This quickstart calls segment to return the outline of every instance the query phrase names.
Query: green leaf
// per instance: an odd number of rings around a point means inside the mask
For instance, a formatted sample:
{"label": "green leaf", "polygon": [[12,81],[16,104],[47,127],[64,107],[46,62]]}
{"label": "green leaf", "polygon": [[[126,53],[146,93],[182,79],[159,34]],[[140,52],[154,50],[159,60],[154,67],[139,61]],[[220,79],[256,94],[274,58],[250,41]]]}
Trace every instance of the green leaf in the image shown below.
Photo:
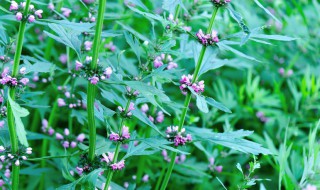
{"label": "green leaf", "polygon": [[48,24],[48,25],[52,31],[53,31],[59,36],[57,36],[46,31],[44,31],[45,34],[57,41],[64,44],[74,50],[77,54],[80,59],[81,55],[81,42],[79,38],[80,32],[57,24]]}
{"label": "green leaf", "polygon": [[252,131],[248,131],[240,130],[231,132],[217,133],[211,131],[213,130],[209,129],[205,129],[194,127],[188,127],[189,132],[195,137],[198,139],[196,140],[206,141],[224,146],[241,152],[253,154],[255,155],[262,154],[266,155],[271,153],[268,149],[264,148],[259,144],[245,139],[244,138],[254,133]]}
{"label": "green leaf", "polygon": [[[148,10],[148,8],[140,1],[142,0],[128,0],[129,3],[133,3],[133,4],[138,6],[144,9],[144,10]],[[128,6],[130,8],[134,8],[132,6]]]}
{"label": "green leaf", "polygon": [[136,39],[138,38],[136,38],[126,31],[124,32],[125,38],[127,42],[130,46],[132,50],[133,50],[139,61],[140,64],[141,62],[141,58],[140,60],[141,53],[140,44],[138,40]]}
{"label": "green leaf", "polygon": [[188,88],[192,93],[193,94],[196,96],[196,104],[199,110],[205,113],[208,113],[209,112],[208,108],[207,103],[204,96],[200,95],[197,93],[189,86]]}
{"label": "green leaf", "polygon": [[[168,115],[171,115],[161,106],[161,102],[170,102],[170,98],[161,90],[160,90],[153,86],[148,85],[145,83],[138,81],[124,81],[123,83],[135,90],[139,91],[140,95],[141,95],[148,99],[149,102],[158,107],[165,113]],[[157,100],[156,98],[157,96]]]}
{"label": "green leaf", "polygon": [[218,43],[217,42],[218,47],[222,50],[225,50],[230,51],[241,57],[251,60],[255,61],[260,62],[260,61],[253,57],[247,55],[229,46],[228,44],[236,44],[235,42],[227,41],[222,41]]}
{"label": "green leaf", "polygon": [[20,107],[21,106],[14,101],[13,101],[8,92],[8,98],[10,105],[11,106],[15,121],[15,124],[17,136],[21,144],[27,147],[29,146],[26,135],[27,135],[24,125],[21,119],[21,117],[27,117],[25,116],[29,115],[29,111],[27,109]]}
{"label": "green leaf", "polygon": [[252,34],[251,36],[252,38],[265,39],[271,40],[284,41],[292,41],[297,40],[297,38],[287,37],[289,36],[278,35],[274,35],[258,34]]}
{"label": "green leaf", "polygon": [[254,0],[255,3],[267,13],[267,14],[280,23],[282,22],[279,20],[266,8],[257,0]]}
{"label": "green leaf", "polygon": [[218,109],[227,113],[232,113],[231,110],[230,110],[225,106],[221,103],[220,103],[209,97],[206,97],[206,102],[210,105]]}
{"label": "green leaf", "polygon": [[142,122],[151,127],[152,128],[161,135],[162,135],[162,132],[159,130],[155,124],[151,122],[149,118],[139,110],[136,109],[131,111],[133,115],[134,116]]}

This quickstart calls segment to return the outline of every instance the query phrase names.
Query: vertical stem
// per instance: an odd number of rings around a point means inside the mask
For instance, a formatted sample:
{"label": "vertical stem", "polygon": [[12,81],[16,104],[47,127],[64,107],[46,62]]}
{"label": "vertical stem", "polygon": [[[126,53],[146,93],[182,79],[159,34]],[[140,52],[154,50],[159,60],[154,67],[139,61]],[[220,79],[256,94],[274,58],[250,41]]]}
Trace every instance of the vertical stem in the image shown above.
{"label": "vertical stem", "polygon": [[[24,36],[27,20],[20,21],[18,36],[15,55],[14,57],[14,61],[12,73],[12,77],[16,77],[18,73],[19,66],[22,49],[23,46]],[[13,113],[10,103],[8,101],[7,106],[8,124],[10,140],[12,153],[18,153],[19,149],[18,144],[18,140],[15,125]],[[19,175],[20,167],[13,164],[12,167],[12,189],[14,190],[18,190],[19,184]],[[25,9],[23,14],[25,17],[28,13],[31,0],[27,0],[26,3]],[[13,88],[9,88],[9,95],[13,101],[14,99],[15,101],[15,89]]]}
{"label": "vertical stem", "polygon": [[[95,116],[94,115],[94,102],[96,91],[96,86],[90,83],[90,80],[88,83],[88,88],[87,107],[88,118],[89,136],[89,158],[92,162],[95,156],[96,136]],[[103,28],[104,15],[106,4],[106,0],[99,0],[99,4],[98,15],[96,26],[94,39],[93,46],[93,58],[91,64],[91,69],[95,70],[97,67],[97,61],[98,57],[101,38],[102,26]]]}
{"label": "vertical stem", "polygon": [[[105,185],[104,190],[108,190],[108,188],[111,182],[112,176],[113,178],[113,173],[115,173],[111,170],[108,171],[106,182]],[[116,149],[114,155],[113,162],[112,162],[113,164],[117,162],[117,160],[120,150],[121,142],[118,142],[116,146]],[[122,127],[124,123],[124,119],[125,121],[124,117],[121,121],[119,132],[120,135],[122,132]],[[128,101],[125,108],[124,113],[127,113],[130,103],[130,100],[128,100]]]}
{"label": "vertical stem", "polygon": [[[161,187],[160,190],[165,190],[169,181],[173,168],[175,164],[175,161],[177,154],[175,151],[173,154],[172,152],[171,160],[163,182]],[[191,94],[189,91],[186,96],[184,104],[184,108],[183,108],[179,124],[179,133],[183,127],[191,98]],[[206,46],[202,46],[202,47],[198,61],[193,75],[192,83],[194,83],[197,79],[202,63],[206,50]],[[215,9],[212,15],[209,26],[207,30],[207,33],[211,33],[212,31],[214,21],[217,14],[218,8],[215,8]]]}
{"label": "vertical stem", "polygon": [[180,10],[180,5],[178,4],[176,8],[174,16],[174,20],[176,20],[178,17]]}

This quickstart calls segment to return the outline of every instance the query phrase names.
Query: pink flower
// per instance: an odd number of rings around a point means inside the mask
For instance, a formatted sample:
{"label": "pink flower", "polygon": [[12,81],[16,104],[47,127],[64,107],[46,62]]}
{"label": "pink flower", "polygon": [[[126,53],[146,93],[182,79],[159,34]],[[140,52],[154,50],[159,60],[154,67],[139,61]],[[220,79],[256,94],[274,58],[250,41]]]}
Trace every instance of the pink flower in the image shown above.
{"label": "pink flower", "polygon": [[125,162],[126,161],[122,160],[120,162],[112,164],[110,166],[112,170],[122,170],[125,166]]}
{"label": "pink flower", "polygon": [[50,127],[48,131],[48,133],[50,136],[54,134],[53,133],[56,131],[54,129]]}
{"label": "pink flower", "polygon": [[64,135],[68,136],[70,133],[69,129],[67,128],[65,128],[64,131]]}
{"label": "pink flower", "polygon": [[120,136],[116,133],[112,132],[109,136],[109,139],[112,141],[119,141],[120,140]]}
{"label": "pink flower", "polygon": [[65,17],[69,17],[72,12],[72,10],[68,8],[62,7],[61,9],[62,13]]}
{"label": "pink flower", "polygon": [[61,140],[65,138],[59,133],[56,133],[56,138],[57,140]]}
{"label": "pink flower", "polygon": [[75,66],[76,64],[75,69],[76,71],[80,70],[83,66],[83,64],[81,62],[77,61],[76,62]]}
{"label": "pink flower", "polygon": [[77,143],[73,141],[72,141],[70,145],[72,147],[70,148],[75,148],[77,145]]}
{"label": "pink flower", "polygon": [[83,171],[83,168],[77,167],[76,168],[78,175],[82,175]]}
{"label": "pink flower", "polygon": [[61,98],[58,98],[57,101],[59,107],[62,107],[66,105],[65,101]]}
{"label": "pink flower", "polygon": [[164,115],[162,111],[159,111],[157,114],[156,120],[158,123],[162,123],[164,120]]}
{"label": "pink flower", "polygon": [[218,173],[221,173],[223,168],[223,166],[216,166],[215,169]]}
{"label": "pink flower", "polygon": [[96,1],[94,0],[82,0],[84,3],[89,4],[94,3]]}
{"label": "pink flower", "polygon": [[19,13],[16,13],[16,19],[17,21],[21,21],[23,17],[22,13],[21,12],[17,12]]}
{"label": "pink flower", "polygon": [[130,137],[129,128],[127,126],[123,126],[122,129],[122,137],[126,139],[129,139]]}
{"label": "pink flower", "polygon": [[20,161],[18,160],[16,160],[15,163],[16,166],[19,166],[20,165]]}
{"label": "pink flower", "polygon": [[53,3],[51,1],[48,5],[48,9],[52,11],[53,11],[55,7]]}
{"label": "pink flower", "polygon": [[85,41],[84,43],[84,47],[86,51],[90,51],[92,47],[93,43],[94,42],[89,41]]}
{"label": "pink flower", "polygon": [[313,185],[309,184],[302,190],[317,190],[317,187]]}
{"label": "pink flower", "polygon": [[62,64],[66,64],[68,59],[67,55],[65,54],[61,54],[59,58],[59,60]]}
{"label": "pink flower", "polygon": [[134,107],[134,103],[132,102],[130,102],[130,104],[128,108],[128,112],[129,112],[135,109]]}
{"label": "pink flower", "polygon": [[77,141],[82,142],[83,142],[83,141],[85,138],[85,134],[82,133],[77,136]]}
{"label": "pink flower", "polygon": [[33,15],[29,15],[28,20],[29,23],[33,23],[35,20],[35,16]]}
{"label": "pink flower", "polygon": [[28,85],[26,84],[30,81],[29,80],[28,78],[22,78],[20,81],[20,83],[24,84],[22,85]]}
{"label": "pink flower", "polygon": [[146,113],[149,109],[148,105],[147,104],[143,104],[141,107],[141,111],[144,113]]}
{"label": "pink flower", "polygon": [[68,141],[64,141],[62,145],[64,148],[69,148],[70,143]]}
{"label": "pink flower", "polygon": [[19,6],[15,1],[11,1],[11,4],[9,9],[10,11],[14,10],[18,10]]}
{"label": "pink flower", "polygon": [[106,78],[110,78],[110,77],[112,73],[113,72],[111,67],[107,67],[104,72],[104,76],[105,74]]}
{"label": "pink flower", "polygon": [[43,9],[42,11],[41,9],[34,12],[34,13],[38,18],[42,18]]}
{"label": "pink flower", "polygon": [[169,62],[168,66],[167,67],[168,70],[170,70],[178,67],[177,63],[173,62]]}
{"label": "pink flower", "polygon": [[142,181],[146,183],[147,182],[149,181],[149,175],[145,174],[142,179]]}
{"label": "pink flower", "polygon": [[95,76],[89,79],[90,81],[90,83],[95,85],[99,82],[99,78]]}
{"label": "pink flower", "polygon": [[19,71],[21,75],[22,73],[23,75],[26,74],[26,67],[21,67]]}

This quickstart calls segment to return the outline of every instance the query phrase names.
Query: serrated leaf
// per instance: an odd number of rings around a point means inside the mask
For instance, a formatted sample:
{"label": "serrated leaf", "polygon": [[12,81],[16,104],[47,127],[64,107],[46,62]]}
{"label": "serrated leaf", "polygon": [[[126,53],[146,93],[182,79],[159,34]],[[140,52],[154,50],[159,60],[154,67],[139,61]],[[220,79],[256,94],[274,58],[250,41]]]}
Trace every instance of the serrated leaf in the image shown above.
{"label": "serrated leaf", "polygon": [[131,34],[126,31],[124,33],[125,38],[127,42],[130,46],[133,51],[137,57],[139,61],[139,63],[141,63],[141,59],[140,58],[141,54],[140,45],[139,41]]}
{"label": "serrated leaf", "polygon": [[26,135],[27,135],[24,125],[21,119],[21,117],[27,117],[25,116],[29,115],[29,111],[27,109],[20,107],[21,106],[14,101],[13,101],[8,92],[8,98],[10,105],[11,106],[15,121],[15,124],[17,136],[21,144],[27,147],[29,146]]}
{"label": "serrated leaf", "polygon": [[54,31],[58,36],[55,35],[49,32],[45,31],[43,32],[45,33],[50,37],[59,42],[64,44],[74,50],[77,54],[80,59],[81,55],[81,42],[79,38],[80,32],[57,24],[50,23],[48,25],[52,31]]}
{"label": "serrated leaf", "polygon": [[135,117],[141,121],[142,122],[154,129],[155,131],[162,135],[162,132],[158,129],[156,125],[150,121],[150,119],[139,110],[136,109],[131,111],[134,117]]}

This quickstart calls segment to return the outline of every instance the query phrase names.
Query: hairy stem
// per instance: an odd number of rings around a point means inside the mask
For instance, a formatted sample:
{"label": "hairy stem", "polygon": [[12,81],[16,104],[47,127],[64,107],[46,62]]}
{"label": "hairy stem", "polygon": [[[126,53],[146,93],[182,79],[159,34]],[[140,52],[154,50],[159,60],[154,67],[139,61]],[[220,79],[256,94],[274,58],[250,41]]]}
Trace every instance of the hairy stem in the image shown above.
{"label": "hairy stem", "polygon": [[[96,137],[95,115],[94,114],[94,101],[96,93],[96,86],[90,83],[90,81],[88,82],[87,101],[87,112],[88,116],[89,138],[89,158],[91,161],[94,160],[95,155]],[[101,34],[103,26],[105,8],[106,6],[106,0],[99,0],[99,5],[97,22],[96,26],[94,39],[93,46],[93,58],[91,64],[91,69],[96,70],[100,44],[101,38]]]}
{"label": "hairy stem", "polygon": [[[20,22],[18,36],[16,47],[16,50],[14,58],[13,68],[12,73],[12,77],[16,77],[18,73],[21,54],[23,45],[24,37],[25,30],[27,22],[28,21],[24,20]],[[8,100],[7,106],[7,110],[8,124],[10,140],[12,153],[18,153],[19,149],[18,142],[17,134],[15,126],[14,116],[13,115],[13,111],[9,102]],[[13,164],[12,167],[12,189],[14,190],[18,190],[19,184],[19,177],[20,167]],[[29,8],[31,1],[31,0],[27,0],[23,16],[27,16]],[[15,100],[15,89],[13,88],[9,88],[9,95],[12,100]]]}
{"label": "hairy stem", "polygon": [[[165,190],[167,186],[172,172],[175,164],[175,161],[177,154],[175,151],[171,156],[171,160],[163,182],[161,187],[160,190]],[[191,94],[189,91],[186,96],[184,104],[184,108],[183,108],[179,124],[179,133],[183,127],[188,109],[191,98]],[[200,54],[193,76],[192,83],[196,82],[203,60],[206,50],[206,46],[202,46],[202,48]],[[215,9],[212,15],[209,26],[207,30],[207,33],[211,33],[212,31],[214,21],[217,14],[218,8],[215,8]]]}

